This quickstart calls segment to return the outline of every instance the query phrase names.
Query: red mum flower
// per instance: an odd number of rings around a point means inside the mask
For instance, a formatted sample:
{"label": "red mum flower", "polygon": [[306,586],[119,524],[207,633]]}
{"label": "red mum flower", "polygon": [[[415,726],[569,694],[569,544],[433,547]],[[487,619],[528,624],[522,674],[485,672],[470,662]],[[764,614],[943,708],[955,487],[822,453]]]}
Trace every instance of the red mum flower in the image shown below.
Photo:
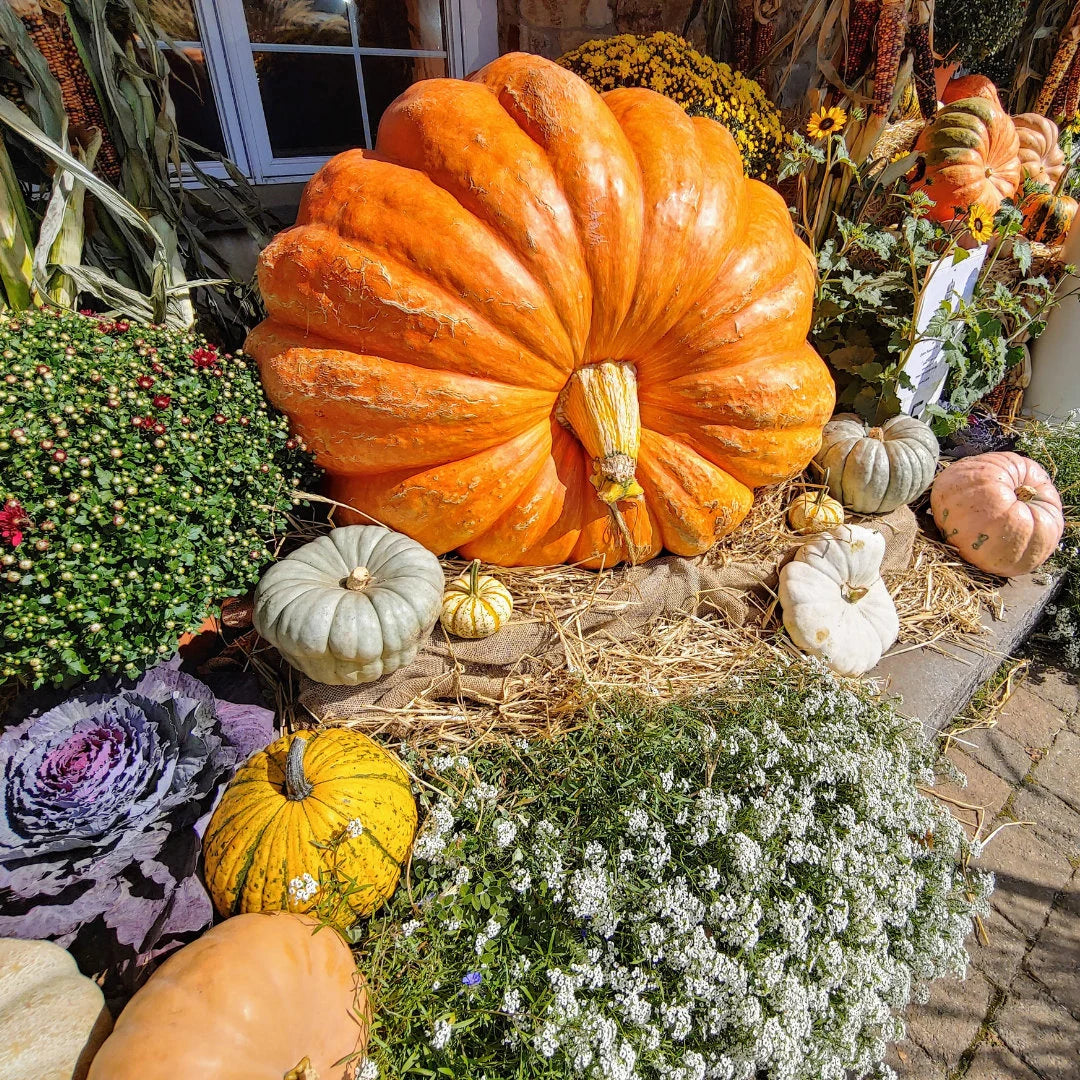
{"label": "red mum flower", "polygon": [[137,380],[137,385],[142,389],[149,389],[154,385],[155,381],[150,375],[142,375]]}
{"label": "red mum flower", "polygon": [[7,541],[14,549],[21,545],[24,536],[23,528],[32,524],[31,520],[24,509],[18,501],[12,499],[6,502],[0,512],[0,539]]}
{"label": "red mum flower", "polygon": [[200,346],[191,355],[191,359],[195,367],[200,370],[212,367],[219,363],[216,346],[210,345],[205,347]]}
{"label": "red mum flower", "polygon": [[171,395],[159,394],[152,399],[152,403],[156,408],[163,409],[169,408],[171,401]]}

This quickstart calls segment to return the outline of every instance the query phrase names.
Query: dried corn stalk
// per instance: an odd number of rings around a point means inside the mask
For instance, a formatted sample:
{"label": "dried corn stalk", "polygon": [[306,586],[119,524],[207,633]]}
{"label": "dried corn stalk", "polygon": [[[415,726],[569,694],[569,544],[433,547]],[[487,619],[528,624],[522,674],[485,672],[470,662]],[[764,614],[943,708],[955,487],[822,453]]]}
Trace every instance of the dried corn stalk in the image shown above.
{"label": "dried corn stalk", "polygon": [[840,70],[841,77],[845,83],[849,83],[866,68],[870,58],[874,28],[877,23],[882,4],[880,0],[854,0],[848,29],[847,48]]}
{"label": "dried corn stalk", "polygon": [[906,0],[884,0],[877,27],[876,42],[876,54],[874,72],[874,97],[872,116],[880,118],[887,116],[894,94],[906,37],[907,7]]}
{"label": "dried corn stalk", "polygon": [[920,109],[924,119],[930,120],[936,110],[937,98],[931,37],[933,10],[932,3],[927,0],[918,0],[912,24],[908,32],[908,44],[913,60],[913,78]]}

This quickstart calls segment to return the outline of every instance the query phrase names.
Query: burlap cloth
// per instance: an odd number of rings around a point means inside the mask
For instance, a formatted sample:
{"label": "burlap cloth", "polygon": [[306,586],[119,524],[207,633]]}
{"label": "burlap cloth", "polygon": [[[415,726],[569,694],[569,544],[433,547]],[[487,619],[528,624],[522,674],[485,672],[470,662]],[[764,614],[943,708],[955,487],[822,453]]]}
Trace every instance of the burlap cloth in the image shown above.
{"label": "burlap cloth", "polygon": [[[581,601],[558,612],[535,605],[532,612],[516,612],[511,622],[490,637],[476,642],[448,637],[438,624],[413,664],[375,682],[359,686],[328,686],[302,678],[300,701],[318,720],[390,715],[422,700],[455,702],[465,700],[491,704],[503,701],[508,679],[582,663],[592,650],[603,648],[604,642],[639,636],[657,619],[680,614],[717,614],[733,626],[745,626],[752,613],[766,608],[777,586],[779,569],[800,545],[780,546],[771,558],[758,562],[721,562],[715,551],[695,558],[666,556],[635,567],[624,567],[598,576],[587,572],[581,574]],[[917,528],[915,516],[906,505],[885,516],[856,520],[884,534],[887,545],[881,571],[885,577],[903,573],[910,565]]]}

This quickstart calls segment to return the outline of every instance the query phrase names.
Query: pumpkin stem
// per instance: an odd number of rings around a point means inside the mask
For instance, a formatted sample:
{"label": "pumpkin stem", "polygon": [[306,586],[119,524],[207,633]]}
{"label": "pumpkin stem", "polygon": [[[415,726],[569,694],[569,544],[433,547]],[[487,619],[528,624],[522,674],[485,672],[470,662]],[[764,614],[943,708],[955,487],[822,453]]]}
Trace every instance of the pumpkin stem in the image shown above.
{"label": "pumpkin stem", "polygon": [[855,604],[862,599],[869,591],[869,587],[853,587],[848,585],[844,585],[841,590],[843,598],[849,603]]}
{"label": "pumpkin stem", "polygon": [[479,596],[480,592],[479,587],[479,572],[481,564],[480,559],[474,559],[470,565],[468,572],[468,595],[474,597]]}
{"label": "pumpkin stem", "polygon": [[1015,495],[1021,501],[1026,503],[1037,497],[1039,491],[1027,484],[1019,486],[1015,490]]}
{"label": "pumpkin stem", "polygon": [[303,765],[307,739],[295,737],[290,745],[285,766],[285,794],[290,800],[299,801],[310,796],[313,791],[313,785],[304,774]]}
{"label": "pumpkin stem", "polygon": [[867,431],[866,437],[868,438],[875,439],[880,441],[883,440],[884,433],[882,427],[873,427]]}
{"label": "pumpkin stem", "polygon": [[283,1080],[319,1080],[318,1074],[311,1062],[309,1057],[305,1056],[296,1066],[284,1075]]}
{"label": "pumpkin stem", "polygon": [[573,431],[593,461],[593,472],[590,479],[602,501],[610,505],[642,495],[643,491],[635,478],[641,431],[634,366],[627,362],[605,361],[586,366],[574,372],[562,393],[557,407],[559,419]]}
{"label": "pumpkin stem", "polygon": [[348,590],[353,591],[363,591],[370,583],[373,577],[370,571],[365,566],[359,566],[351,570],[344,583],[344,587]]}

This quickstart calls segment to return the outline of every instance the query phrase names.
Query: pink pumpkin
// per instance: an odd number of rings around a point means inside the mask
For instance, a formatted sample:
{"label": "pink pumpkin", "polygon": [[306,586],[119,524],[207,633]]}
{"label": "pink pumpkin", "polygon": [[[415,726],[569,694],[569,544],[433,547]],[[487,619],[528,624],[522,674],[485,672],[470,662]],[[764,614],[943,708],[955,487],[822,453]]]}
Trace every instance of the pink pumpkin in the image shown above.
{"label": "pink pumpkin", "polygon": [[930,496],[934,519],[945,539],[970,564],[989,573],[1010,577],[1030,572],[1046,561],[1056,548],[1065,527],[1060,496],[1046,471],[1032,460],[1014,453],[996,452],[960,459],[937,476]]}

